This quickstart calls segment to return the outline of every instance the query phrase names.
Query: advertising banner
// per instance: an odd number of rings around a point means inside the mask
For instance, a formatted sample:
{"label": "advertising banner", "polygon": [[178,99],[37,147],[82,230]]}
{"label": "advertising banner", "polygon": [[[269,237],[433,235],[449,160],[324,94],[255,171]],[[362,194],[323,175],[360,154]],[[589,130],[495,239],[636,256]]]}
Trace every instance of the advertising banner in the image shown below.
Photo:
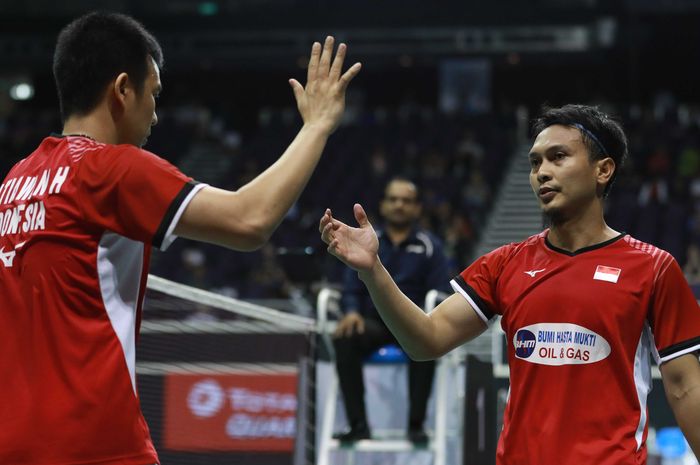
{"label": "advertising banner", "polygon": [[170,374],[165,379],[163,438],[165,447],[172,450],[187,451],[272,451],[277,452],[292,451],[295,428],[297,375],[293,374],[236,374],[204,375]]}

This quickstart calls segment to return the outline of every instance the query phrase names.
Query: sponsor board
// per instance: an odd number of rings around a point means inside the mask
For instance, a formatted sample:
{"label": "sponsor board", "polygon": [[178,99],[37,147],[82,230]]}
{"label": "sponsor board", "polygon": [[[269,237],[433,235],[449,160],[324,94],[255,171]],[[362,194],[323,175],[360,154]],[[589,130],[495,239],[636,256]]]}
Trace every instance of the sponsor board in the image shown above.
{"label": "sponsor board", "polygon": [[183,451],[268,451],[289,452],[293,451],[297,403],[296,391],[297,375],[247,375],[241,374],[203,375],[169,374],[165,380],[163,441],[167,449]]}

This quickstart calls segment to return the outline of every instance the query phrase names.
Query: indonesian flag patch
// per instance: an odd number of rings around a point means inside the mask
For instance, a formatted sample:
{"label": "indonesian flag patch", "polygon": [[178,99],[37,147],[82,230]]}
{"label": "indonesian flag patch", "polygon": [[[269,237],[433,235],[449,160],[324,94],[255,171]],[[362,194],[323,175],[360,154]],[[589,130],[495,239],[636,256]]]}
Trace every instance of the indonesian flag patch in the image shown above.
{"label": "indonesian flag patch", "polygon": [[593,280],[598,280],[605,281],[613,283],[617,283],[619,277],[621,273],[621,269],[602,265],[598,265],[594,274]]}

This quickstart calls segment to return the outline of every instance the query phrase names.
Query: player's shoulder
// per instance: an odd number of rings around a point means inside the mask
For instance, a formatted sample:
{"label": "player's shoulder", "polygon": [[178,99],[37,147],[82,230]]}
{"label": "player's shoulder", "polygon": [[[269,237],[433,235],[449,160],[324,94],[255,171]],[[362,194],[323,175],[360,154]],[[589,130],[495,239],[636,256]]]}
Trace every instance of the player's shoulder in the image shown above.
{"label": "player's shoulder", "polygon": [[633,237],[626,233],[619,242],[622,247],[624,247],[626,255],[634,259],[646,261],[657,271],[669,265],[676,259],[667,251],[651,244],[644,242]]}
{"label": "player's shoulder", "polygon": [[646,242],[637,239],[626,233],[621,239],[620,243],[632,252],[653,257],[659,254],[663,254],[668,255],[668,252],[658,247]]}
{"label": "player's shoulder", "polygon": [[511,258],[525,251],[534,247],[542,247],[547,233],[546,229],[545,231],[538,233],[518,242],[507,243],[493,250],[489,255],[492,254],[496,256]]}
{"label": "player's shoulder", "polygon": [[[68,135],[52,134],[46,137],[32,154],[25,159],[19,162],[18,165],[25,164],[31,164],[35,162],[41,163],[45,159],[49,158],[55,162],[73,164],[79,164],[85,160],[88,160],[93,162],[105,160],[111,156],[116,156],[121,153],[128,151],[127,147],[113,145],[100,142],[88,137],[80,135]],[[137,147],[130,146],[134,149]]]}
{"label": "player's shoulder", "polygon": [[477,259],[474,263],[480,263],[494,269],[502,269],[511,264],[524,259],[527,255],[533,251],[532,247],[542,247],[546,231],[529,237],[524,240],[517,242],[508,243],[496,248]]}
{"label": "player's shoulder", "polygon": [[98,142],[91,139],[83,138],[68,141],[70,154],[73,162],[81,162],[86,165],[90,166],[94,170],[108,170],[112,168],[120,166],[125,170],[129,167],[142,168],[146,166],[161,165],[170,169],[170,164],[165,160],[152,152],[130,144],[110,144]]}
{"label": "player's shoulder", "polygon": [[138,147],[128,144],[120,144],[118,145],[98,142],[91,139],[83,139],[69,140],[70,150],[76,160],[83,157],[87,160],[94,162],[105,161],[116,158],[141,155],[144,151]]}

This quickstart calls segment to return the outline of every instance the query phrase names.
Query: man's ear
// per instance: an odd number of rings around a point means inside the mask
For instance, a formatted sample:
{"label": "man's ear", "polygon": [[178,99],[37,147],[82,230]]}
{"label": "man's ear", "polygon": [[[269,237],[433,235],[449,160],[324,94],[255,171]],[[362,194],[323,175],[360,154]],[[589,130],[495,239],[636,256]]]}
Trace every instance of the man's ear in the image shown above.
{"label": "man's ear", "polygon": [[115,100],[119,102],[121,107],[125,106],[127,98],[132,91],[131,83],[129,77],[127,73],[120,73],[114,81],[112,86],[111,93]]}
{"label": "man's ear", "polygon": [[598,183],[599,189],[596,189],[601,196],[605,192],[605,188],[610,184],[610,181],[613,177],[617,168],[615,165],[615,160],[609,157],[607,157],[596,161],[596,179]]}
{"label": "man's ear", "polygon": [[596,161],[596,173],[597,181],[600,186],[607,186],[612,178],[616,170],[616,165],[614,161],[611,157],[607,157]]}

